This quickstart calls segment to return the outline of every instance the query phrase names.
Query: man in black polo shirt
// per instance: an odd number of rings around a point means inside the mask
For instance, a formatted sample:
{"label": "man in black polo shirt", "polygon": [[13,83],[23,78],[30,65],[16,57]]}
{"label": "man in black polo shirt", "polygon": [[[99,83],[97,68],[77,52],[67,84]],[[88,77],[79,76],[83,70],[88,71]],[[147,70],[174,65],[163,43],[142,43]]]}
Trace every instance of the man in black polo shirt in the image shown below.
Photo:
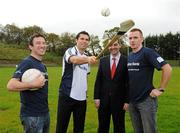
{"label": "man in black polo shirt", "polygon": [[[44,36],[40,34],[36,34],[31,37],[29,44],[29,47],[31,51],[31,54],[20,63],[17,68],[13,76],[9,81],[7,85],[8,90],[11,91],[16,91],[20,92],[21,107],[20,116],[22,124],[24,128],[24,132],[27,133],[48,133],[49,131],[50,119],[48,105],[48,77],[47,70],[45,66],[42,62],[42,58],[45,53],[46,49],[46,41]],[[32,68],[34,68],[40,70],[42,74],[35,80],[29,83],[27,83],[21,82],[21,80],[23,73],[27,70]],[[37,88],[37,90],[32,91],[33,88]]]}

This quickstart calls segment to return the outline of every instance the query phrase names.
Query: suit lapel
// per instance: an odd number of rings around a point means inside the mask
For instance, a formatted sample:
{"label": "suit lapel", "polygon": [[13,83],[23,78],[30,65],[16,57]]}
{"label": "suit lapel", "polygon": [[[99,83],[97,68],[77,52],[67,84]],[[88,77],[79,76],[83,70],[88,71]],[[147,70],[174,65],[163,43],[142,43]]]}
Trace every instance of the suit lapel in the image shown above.
{"label": "suit lapel", "polygon": [[122,61],[123,63],[122,55],[121,55],[117,65],[114,77],[115,78],[118,73],[119,75],[122,68]]}
{"label": "suit lapel", "polygon": [[110,60],[110,56],[107,56],[106,60],[105,61],[105,71],[107,72],[107,76],[110,77],[111,80],[111,73]]}

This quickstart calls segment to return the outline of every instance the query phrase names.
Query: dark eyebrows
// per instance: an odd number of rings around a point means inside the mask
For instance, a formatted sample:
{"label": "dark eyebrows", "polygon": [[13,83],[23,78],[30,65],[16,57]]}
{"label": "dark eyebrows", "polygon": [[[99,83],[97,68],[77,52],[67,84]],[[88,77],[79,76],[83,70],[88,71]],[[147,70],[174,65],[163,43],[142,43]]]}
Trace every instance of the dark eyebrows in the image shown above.
{"label": "dark eyebrows", "polygon": [[79,38],[82,40],[90,41],[89,40],[89,38],[81,37]]}

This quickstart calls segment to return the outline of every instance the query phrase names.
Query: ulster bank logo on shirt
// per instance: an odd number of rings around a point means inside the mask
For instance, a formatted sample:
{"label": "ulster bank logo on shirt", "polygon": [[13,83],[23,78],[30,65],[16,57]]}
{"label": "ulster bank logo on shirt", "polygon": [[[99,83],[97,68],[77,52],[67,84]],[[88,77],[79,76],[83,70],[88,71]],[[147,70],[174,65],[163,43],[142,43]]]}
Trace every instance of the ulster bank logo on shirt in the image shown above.
{"label": "ulster bank logo on shirt", "polygon": [[164,61],[165,60],[161,57],[157,57],[157,61],[160,63]]}
{"label": "ulster bank logo on shirt", "polygon": [[141,64],[138,62],[131,62],[133,63],[128,63],[128,66],[139,66]]}
{"label": "ulster bank logo on shirt", "polygon": [[127,64],[128,68],[128,71],[139,71],[139,69],[140,63],[138,62],[131,62],[133,63],[129,63]]}

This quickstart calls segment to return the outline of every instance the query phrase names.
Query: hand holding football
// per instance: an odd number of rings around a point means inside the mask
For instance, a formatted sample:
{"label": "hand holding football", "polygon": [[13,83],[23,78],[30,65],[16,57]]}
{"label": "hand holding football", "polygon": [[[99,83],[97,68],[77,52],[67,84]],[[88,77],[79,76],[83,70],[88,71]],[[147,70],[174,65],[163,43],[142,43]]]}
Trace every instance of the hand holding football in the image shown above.
{"label": "hand holding football", "polygon": [[[29,69],[27,70],[23,73],[21,81],[23,82],[30,83],[38,78],[38,77],[42,76],[44,81],[45,79],[41,72],[37,69],[31,68],[33,69]],[[33,89],[29,89],[32,90],[36,90],[39,88],[31,88]]]}

